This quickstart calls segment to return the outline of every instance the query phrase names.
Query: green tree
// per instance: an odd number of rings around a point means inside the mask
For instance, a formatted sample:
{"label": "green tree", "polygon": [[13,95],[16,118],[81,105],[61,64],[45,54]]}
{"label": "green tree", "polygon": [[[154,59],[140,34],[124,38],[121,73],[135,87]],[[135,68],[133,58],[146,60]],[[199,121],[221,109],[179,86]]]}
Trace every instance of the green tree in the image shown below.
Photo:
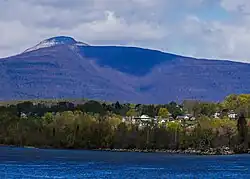
{"label": "green tree", "polygon": [[167,108],[160,108],[158,113],[158,117],[159,116],[163,118],[168,118],[169,116],[169,112]]}
{"label": "green tree", "polygon": [[156,107],[153,105],[142,105],[141,110],[142,110],[141,113],[149,116],[152,117],[156,116],[158,114],[157,111]]}
{"label": "green tree", "polygon": [[170,113],[171,113],[173,118],[175,118],[180,115],[183,115],[184,113],[184,111],[180,105],[179,105],[175,102],[170,102],[167,106],[167,108],[169,112]]}
{"label": "green tree", "polygon": [[137,116],[138,114],[136,110],[134,109],[130,109],[126,114],[126,116],[133,117]]}
{"label": "green tree", "polygon": [[243,143],[247,142],[247,123],[243,113],[241,113],[238,120],[237,125],[239,136],[239,140],[240,144],[245,144]]}
{"label": "green tree", "polygon": [[104,110],[103,105],[98,102],[98,101],[91,100],[87,102],[82,106],[83,110],[83,111],[91,113],[97,113],[103,115],[104,115],[106,111]]}
{"label": "green tree", "polygon": [[52,113],[50,112],[46,112],[48,113],[45,113],[43,118],[46,122],[47,123],[51,123],[52,122],[54,117]]}

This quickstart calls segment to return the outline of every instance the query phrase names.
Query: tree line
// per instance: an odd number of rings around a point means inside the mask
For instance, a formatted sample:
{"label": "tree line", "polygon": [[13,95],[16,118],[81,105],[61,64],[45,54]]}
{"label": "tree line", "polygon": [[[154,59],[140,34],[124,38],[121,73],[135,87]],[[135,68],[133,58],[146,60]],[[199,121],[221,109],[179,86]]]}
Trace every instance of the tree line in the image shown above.
{"label": "tree line", "polygon": [[[107,149],[137,149],[144,150],[169,149],[174,150],[178,149],[182,150],[190,148],[199,149],[203,150],[209,148],[219,148],[225,146],[229,147],[237,151],[242,151],[249,148],[249,136],[247,119],[250,113],[250,95],[231,95],[226,97],[224,101],[217,103],[194,101],[184,101],[182,105],[173,102],[163,105],[128,104],[130,103],[122,104],[118,102],[113,103],[109,103],[91,100],[78,104],[68,101],[62,101],[54,103],[30,101],[21,102],[16,104],[4,105],[0,106],[0,143],[8,145],[44,147],[84,149]],[[173,118],[186,113],[191,113],[196,116],[196,120],[190,124],[187,120],[162,123],[148,123],[142,129],[138,123],[127,123],[122,120],[122,116],[138,116],[144,114],[151,116],[151,117],[158,116],[166,118],[170,113]],[[230,110],[235,110],[239,115],[237,120],[230,120],[225,113]],[[213,114],[219,111],[223,114],[220,119],[213,119]]]}

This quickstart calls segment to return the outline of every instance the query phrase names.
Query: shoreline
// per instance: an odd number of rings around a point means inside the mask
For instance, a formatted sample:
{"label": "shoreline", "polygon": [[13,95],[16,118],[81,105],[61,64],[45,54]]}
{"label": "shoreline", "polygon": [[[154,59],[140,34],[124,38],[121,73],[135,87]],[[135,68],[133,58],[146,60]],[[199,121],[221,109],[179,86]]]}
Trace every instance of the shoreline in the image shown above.
{"label": "shoreline", "polygon": [[[204,150],[194,149],[176,150],[172,150],[168,149],[164,150],[156,149],[155,150],[149,149],[143,149],[145,150],[139,149],[91,149],[94,151],[100,151],[117,152],[129,152],[146,153],[158,153],[175,154],[182,154],[199,155],[230,155],[241,154],[239,153],[237,153],[232,150],[231,150],[227,147],[223,148],[221,148],[215,149],[217,148],[212,148]],[[242,154],[246,154],[244,153],[240,153]],[[250,153],[250,150],[249,152],[246,152],[249,153]]]}
{"label": "shoreline", "polygon": [[157,153],[174,154],[178,154],[197,155],[208,155],[206,156],[213,155],[227,155],[246,154],[250,154],[250,149],[244,152],[236,152],[231,149],[228,147],[215,148],[203,149],[204,150],[198,149],[193,149],[191,148],[183,150],[165,149],[120,149],[100,148],[96,149],[76,148],[59,148],[48,146],[39,147],[31,146],[26,146],[10,145],[0,144],[0,147],[14,147],[18,148],[35,149],[41,149],[66,150],[82,150],[97,151],[116,152],[127,152],[146,153]]}

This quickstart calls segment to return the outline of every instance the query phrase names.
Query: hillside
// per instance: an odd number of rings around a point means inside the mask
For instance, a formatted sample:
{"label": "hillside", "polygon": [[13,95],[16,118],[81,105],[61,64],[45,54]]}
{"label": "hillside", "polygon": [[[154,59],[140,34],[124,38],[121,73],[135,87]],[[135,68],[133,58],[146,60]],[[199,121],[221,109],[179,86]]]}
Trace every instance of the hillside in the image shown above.
{"label": "hillside", "polygon": [[152,50],[130,47],[100,46],[91,46],[87,44],[79,42],[69,37],[55,37],[43,41],[37,45],[28,49],[23,53],[8,58],[0,59],[0,100],[46,99],[61,98],[84,98],[113,101],[141,103],[165,103],[171,101],[181,101],[185,99],[194,99],[215,101],[221,100],[229,94],[250,93],[250,64],[231,62],[232,61],[210,60],[189,58],[167,53]]}

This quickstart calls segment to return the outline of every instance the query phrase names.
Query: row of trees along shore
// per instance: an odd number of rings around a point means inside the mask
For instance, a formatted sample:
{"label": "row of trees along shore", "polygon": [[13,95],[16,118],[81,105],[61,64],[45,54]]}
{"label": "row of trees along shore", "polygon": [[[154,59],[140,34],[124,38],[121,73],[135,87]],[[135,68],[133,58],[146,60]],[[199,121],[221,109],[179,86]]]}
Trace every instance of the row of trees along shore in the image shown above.
{"label": "row of trees along shore", "polygon": [[[240,95],[231,95],[227,97],[222,102],[216,103],[193,101],[184,101],[180,106],[174,102],[164,105],[122,104],[118,102],[114,103],[110,103],[91,100],[76,101],[72,100],[64,101],[48,100],[15,102],[1,103],[0,110],[0,143],[4,145],[29,146],[48,148],[89,149],[123,149],[130,150],[134,149],[143,150],[184,150],[189,148],[203,150],[214,148],[228,147],[236,152],[244,152],[250,147],[248,118],[250,117],[250,95],[246,94]],[[154,116],[165,117],[167,113],[171,113],[173,118],[186,113],[191,113],[196,117],[196,121],[169,122],[157,124],[153,123],[141,128],[136,124],[128,123],[122,121],[122,116],[138,116],[144,114],[154,117]],[[237,120],[229,120],[225,112],[232,110],[239,114]],[[222,115],[220,119],[213,119],[213,113],[221,111]]]}

